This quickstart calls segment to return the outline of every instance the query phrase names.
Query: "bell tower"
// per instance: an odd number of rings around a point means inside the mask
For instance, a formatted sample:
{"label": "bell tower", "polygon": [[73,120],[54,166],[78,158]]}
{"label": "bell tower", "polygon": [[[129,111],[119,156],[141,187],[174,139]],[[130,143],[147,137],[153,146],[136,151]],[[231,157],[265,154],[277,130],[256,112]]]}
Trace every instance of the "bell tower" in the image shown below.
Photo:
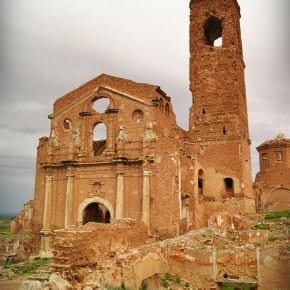
{"label": "bell tower", "polygon": [[[244,66],[240,28],[240,8],[236,0],[191,0],[190,5],[190,89],[192,93],[192,105],[190,109],[189,130],[194,143],[199,145],[201,149],[200,159],[202,164],[218,174],[208,173],[208,189],[216,198],[227,194],[240,196],[251,195],[252,189],[250,145],[249,139],[247,109],[244,76]],[[221,179],[220,183],[217,178]]]}

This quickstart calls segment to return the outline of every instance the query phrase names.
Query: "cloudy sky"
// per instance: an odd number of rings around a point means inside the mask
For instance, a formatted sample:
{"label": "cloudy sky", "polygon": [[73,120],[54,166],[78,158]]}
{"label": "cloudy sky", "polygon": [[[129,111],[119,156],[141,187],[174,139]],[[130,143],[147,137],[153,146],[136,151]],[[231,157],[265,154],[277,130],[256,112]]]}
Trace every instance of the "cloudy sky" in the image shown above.
{"label": "cloudy sky", "polygon": [[[179,126],[188,129],[188,110],[191,104],[191,98],[188,88],[188,50],[189,0],[0,0],[0,214],[18,212],[24,203],[33,197],[35,160],[38,137],[48,136],[50,124],[47,115],[51,113],[54,100],[102,72],[127,78],[137,81],[160,85],[171,97]],[[241,24],[246,70],[246,79],[250,132],[252,140],[253,172],[258,170],[258,159],[255,147],[267,139],[271,139],[281,132],[290,138],[290,134],[289,17],[289,0],[239,0],[242,14]]]}

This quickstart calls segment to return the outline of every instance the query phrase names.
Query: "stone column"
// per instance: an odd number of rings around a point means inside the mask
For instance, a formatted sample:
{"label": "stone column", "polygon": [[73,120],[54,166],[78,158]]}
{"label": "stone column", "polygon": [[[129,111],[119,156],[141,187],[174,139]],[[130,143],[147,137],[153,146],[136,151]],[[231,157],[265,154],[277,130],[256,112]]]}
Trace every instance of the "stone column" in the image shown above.
{"label": "stone column", "polygon": [[142,221],[148,226],[148,230],[150,226],[150,178],[150,172],[145,170],[143,172],[143,183],[142,202]]}
{"label": "stone column", "polygon": [[42,232],[50,232],[50,228],[51,212],[51,201],[52,187],[52,183],[53,177],[51,176],[46,176],[45,192],[44,209],[43,219]]}
{"label": "stone column", "polygon": [[67,184],[66,195],[65,214],[65,227],[67,227],[73,224],[72,218],[73,206],[73,184],[74,176],[71,172],[71,170],[69,170],[66,176],[67,176]]}
{"label": "stone column", "polygon": [[257,265],[257,278],[259,285],[261,281],[261,277],[260,264],[260,247],[257,247],[256,250],[256,257],[257,263],[256,261]]}
{"label": "stone column", "polygon": [[217,251],[215,247],[212,252],[212,279],[215,281],[217,277],[218,270],[217,263]]}
{"label": "stone column", "polygon": [[45,193],[44,207],[43,218],[43,223],[41,233],[40,231],[41,237],[41,245],[40,256],[49,258],[53,256],[50,246],[51,236],[51,207],[52,199],[51,201],[52,189],[52,183],[53,177],[51,176],[46,176]]}
{"label": "stone column", "polygon": [[116,203],[116,214],[115,218],[118,219],[123,218],[124,194],[124,174],[122,173],[118,173],[117,176],[117,186]]}

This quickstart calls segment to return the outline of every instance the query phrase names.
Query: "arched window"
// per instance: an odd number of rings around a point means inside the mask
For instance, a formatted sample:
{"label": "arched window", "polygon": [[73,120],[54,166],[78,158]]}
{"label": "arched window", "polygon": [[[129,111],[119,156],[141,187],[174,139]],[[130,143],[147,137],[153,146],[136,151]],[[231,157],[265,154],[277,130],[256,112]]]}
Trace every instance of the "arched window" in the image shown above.
{"label": "arched window", "polygon": [[66,130],[70,130],[72,126],[72,123],[70,119],[69,118],[65,118],[63,122],[63,128]]}
{"label": "arched window", "polygon": [[93,148],[94,156],[100,155],[106,148],[106,141],[107,137],[106,128],[105,124],[101,123],[97,123],[95,127],[93,133]]}
{"label": "arched window", "polygon": [[94,110],[99,113],[104,113],[108,108],[110,104],[110,99],[106,97],[100,97],[98,98],[94,101],[93,106]]}
{"label": "arched window", "polygon": [[222,21],[219,19],[213,16],[210,16],[207,20],[204,25],[204,36],[205,42],[207,45],[214,46],[222,46],[222,31],[223,33]]}
{"label": "arched window", "polygon": [[132,117],[135,122],[136,123],[138,124],[142,122],[144,118],[144,114],[143,111],[142,111],[138,109],[136,110],[132,113]]}
{"label": "arched window", "polygon": [[201,168],[198,172],[198,194],[200,197],[203,196],[204,192],[203,193],[204,189],[204,173],[202,169]]}

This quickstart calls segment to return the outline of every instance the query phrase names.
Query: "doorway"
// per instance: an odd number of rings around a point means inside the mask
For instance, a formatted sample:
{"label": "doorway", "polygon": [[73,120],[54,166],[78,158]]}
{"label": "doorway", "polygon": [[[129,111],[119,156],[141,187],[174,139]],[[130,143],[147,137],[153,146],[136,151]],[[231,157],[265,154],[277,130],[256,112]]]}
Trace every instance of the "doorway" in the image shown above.
{"label": "doorway", "polygon": [[83,225],[89,222],[106,223],[110,223],[111,218],[110,213],[110,211],[101,203],[96,202],[92,202],[86,206],[83,212]]}

